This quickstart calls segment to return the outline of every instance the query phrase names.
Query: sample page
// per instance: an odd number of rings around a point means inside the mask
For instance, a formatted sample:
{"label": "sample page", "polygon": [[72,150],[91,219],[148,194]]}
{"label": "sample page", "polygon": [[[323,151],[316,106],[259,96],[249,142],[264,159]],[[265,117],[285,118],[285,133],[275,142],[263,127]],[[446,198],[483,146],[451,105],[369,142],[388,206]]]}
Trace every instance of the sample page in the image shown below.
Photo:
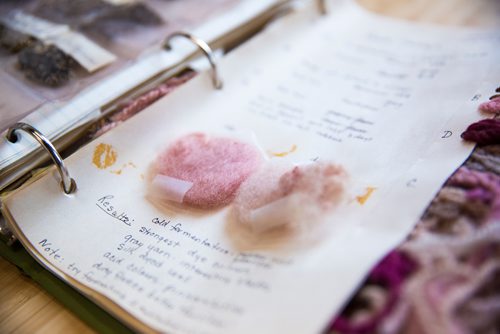
{"label": "sample page", "polygon": [[46,266],[77,287],[85,286],[99,293],[91,298],[113,311],[110,300],[152,328],[173,333],[313,333],[320,332],[351,295],[371,267],[410,232],[419,217],[447,177],[463,162],[473,147],[458,136],[468,124],[480,117],[476,111],[478,98],[493,87],[500,74],[493,62],[499,58],[499,32],[420,26],[371,15],[349,1],[337,1],[328,17],[320,17],[312,6],[282,20],[222,60],[219,65],[224,82],[223,90],[214,91],[207,72],[66,159],[68,167],[79,188],[73,195],[63,195],[55,170],[4,200],[15,223],[18,236]]}

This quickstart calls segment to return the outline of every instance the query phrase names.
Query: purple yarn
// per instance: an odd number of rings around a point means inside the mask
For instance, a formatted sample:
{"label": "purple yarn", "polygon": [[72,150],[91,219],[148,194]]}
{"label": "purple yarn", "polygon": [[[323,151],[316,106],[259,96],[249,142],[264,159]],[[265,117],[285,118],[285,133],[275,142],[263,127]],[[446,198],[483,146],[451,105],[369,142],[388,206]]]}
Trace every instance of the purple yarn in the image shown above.
{"label": "purple yarn", "polygon": [[331,325],[330,330],[336,331],[342,333],[359,334],[374,333],[382,320],[388,316],[396,304],[400,294],[400,289],[403,283],[417,268],[417,263],[405,253],[399,250],[395,250],[391,252],[372,270],[367,279],[367,284],[377,284],[387,289],[388,297],[383,309],[364,322],[355,324],[351,322],[350,318],[344,312],[337,317]]}
{"label": "purple yarn", "polygon": [[500,254],[500,244],[493,242],[491,242],[484,245],[475,251],[469,256],[468,260],[468,264],[474,267],[479,268],[482,264],[490,259],[495,258],[496,254]]}
{"label": "purple yarn", "polygon": [[390,288],[395,287],[399,287],[402,283],[417,267],[414,261],[402,251],[395,250],[389,253],[372,271],[369,276],[368,280],[373,283],[379,284]]}
{"label": "purple yarn", "polygon": [[496,119],[487,119],[471,124],[460,136],[465,140],[475,142],[479,145],[483,145],[500,144],[500,120]]}
{"label": "purple yarn", "polygon": [[494,194],[490,191],[486,189],[482,188],[474,188],[466,192],[466,196],[467,200],[480,201],[486,204],[487,204],[491,203],[494,198]]}

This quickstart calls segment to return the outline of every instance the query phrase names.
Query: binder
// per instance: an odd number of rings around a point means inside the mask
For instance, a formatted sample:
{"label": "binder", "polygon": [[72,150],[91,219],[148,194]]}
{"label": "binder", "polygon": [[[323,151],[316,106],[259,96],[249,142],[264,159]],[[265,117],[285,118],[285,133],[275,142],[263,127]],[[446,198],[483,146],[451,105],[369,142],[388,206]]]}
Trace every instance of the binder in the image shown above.
{"label": "binder", "polygon": [[[57,150],[50,148],[49,142],[42,138],[41,141],[47,145],[48,145],[50,153],[54,160],[56,164],[57,169],[61,176],[60,178],[62,182],[62,190],[67,193],[70,194],[74,192],[78,192],[78,180],[76,179],[72,182],[71,173],[67,171],[62,160],[57,157]],[[39,133],[34,129],[27,125],[20,124],[13,127],[7,136],[14,140],[14,133],[20,129],[21,129],[35,135],[39,138],[41,137]],[[8,206],[13,205],[9,202],[7,206],[2,209],[8,220],[12,222],[16,220],[14,216],[17,214],[11,215]],[[136,330],[140,329],[145,330],[150,329],[150,328],[135,324],[127,323],[127,324],[132,326],[132,328]],[[213,82],[216,87],[218,82],[217,76],[212,76]],[[15,234],[21,237],[23,233],[17,230]],[[199,40],[192,38],[194,40],[201,44]],[[116,317],[117,315],[115,310],[111,312],[113,312]],[[24,241],[25,245],[27,243],[25,239]],[[108,305],[103,308],[107,309]],[[215,63],[211,62],[212,66]],[[123,321],[120,317],[120,315],[117,316]],[[6,251],[7,254],[10,251]],[[213,68],[215,71],[216,67]],[[200,78],[200,80],[205,78]],[[29,185],[26,187],[30,187]],[[210,54],[209,52],[206,53]]]}
{"label": "binder", "polygon": [[[69,129],[50,140],[29,124],[25,124],[23,128],[29,128],[32,133],[38,133],[50,147],[52,156],[40,147],[36,147],[26,155],[1,168],[1,184],[0,189],[4,192],[17,188],[29,178],[32,170],[45,166],[51,161],[50,157],[54,157],[62,162],[61,155],[65,157],[88,140],[86,133],[90,132],[102,119],[111,116],[120,105],[122,100],[129,100],[141,95],[184,70],[208,48],[211,57],[212,51],[205,43],[205,49],[193,50],[177,63],[163,69],[164,65],[159,66],[156,70],[159,74],[152,75],[144,80],[139,79],[133,83],[134,87],[123,95],[107,101],[101,108],[101,114],[86,121],[74,129]],[[131,329],[40,265],[19,243],[5,224],[4,218],[0,216],[0,253],[2,257],[17,267],[23,274],[28,276],[58,300],[62,305],[75,314],[95,330],[101,333],[132,333]],[[272,0],[253,5],[248,2],[240,5],[228,13],[222,13],[218,19],[226,24],[220,35],[216,35],[210,40],[210,44],[218,50],[230,51],[265,27],[265,25],[289,10],[290,2]],[[185,31],[166,36],[172,39],[176,34],[188,35]],[[9,135],[4,131],[4,137],[17,137],[13,132]],[[159,52],[168,52],[167,38],[164,45],[165,51]],[[209,21],[205,24],[209,30],[213,23]],[[231,16],[236,16],[236,21],[231,22]],[[141,62],[148,62],[138,59],[138,68]],[[197,30],[203,31],[207,28],[202,27]],[[214,63],[213,57],[209,59]]]}
{"label": "binder", "polygon": [[[144,54],[129,66],[86,88],[66,103],[53,103],[49,101],[22,120],[40,128],[62,153],[70,148],[75,141],[79,140],[92,125],[112,113],[117,104],[124,99],[133,97],[146,91],[187,68],[192,61],[201,55],[201,50],[189,43],[181,43],[171,50],[167,50],[164,45],[158,45]],[[215,50],[229,51],[243,41],[259,31],[267,24],[287,11],[290,5],[290,1],[274,0],[266,0],[259,3],[244,1],[230,10],[196,28],[193,34],[207,40]],[[17,146],[10,145],[2,139],[0,147],[0,189],[4,190],[34,169],[48,162],[47,157],[36,144],[24,140]],[[58,113],[64,114],[68,122],[59,124],[61,116],[57,116]],[[52,129],[51,122],[57,125]],[[49,133],[42,130],[48,128]]]}

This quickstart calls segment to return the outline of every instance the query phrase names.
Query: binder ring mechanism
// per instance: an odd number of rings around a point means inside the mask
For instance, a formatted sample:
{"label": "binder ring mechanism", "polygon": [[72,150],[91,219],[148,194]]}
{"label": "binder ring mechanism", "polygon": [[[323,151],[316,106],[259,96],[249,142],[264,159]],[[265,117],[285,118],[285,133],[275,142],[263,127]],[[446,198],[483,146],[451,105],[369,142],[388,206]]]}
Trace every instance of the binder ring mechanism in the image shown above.
{"label": "binder ring mechanism", "polygon": [[196,45],[204,54],[207,58],[209,62],[212,69],[212,82],[215,89],[221,89],[223,85],[218,72],[217,63],[216,65],[214,54],[210,46],[203,40],[189,33],[178,31],[180,32],[175,32],[169,35],[166,39],[163,45],[166,50],[171,50],[171,40],[176,37],[182,37],[188,39]]}
{"label": "binder ring mechanism", "polygon": [[55,165],[60,175],[61,179],[61,186],[63,190],[66,194],[70,194],[76,191],[76,182],[71,178],[67,169],[61,157],[52,143],[41,133],[36,129],[30,125],[25,123],[19,122],[10,127],[6,135],[7,140],[13,143],[17,142],[19,138],[16,131],[20,130],[27,133],[37,140],[42,147],[47,151]]}

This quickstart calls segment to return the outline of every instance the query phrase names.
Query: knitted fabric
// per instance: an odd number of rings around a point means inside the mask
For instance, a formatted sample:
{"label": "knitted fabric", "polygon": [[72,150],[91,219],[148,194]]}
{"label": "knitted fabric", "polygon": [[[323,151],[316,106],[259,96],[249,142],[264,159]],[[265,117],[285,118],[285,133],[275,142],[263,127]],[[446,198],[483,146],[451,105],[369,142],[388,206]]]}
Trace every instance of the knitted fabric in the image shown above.
{"label": "knitted fabric", "polygon": [[466,163],[453,174],[432,202],[408,239],[376,265],[345,308],[332,322],[329,330],[333,333],[496,333],[500,325],[500,220],[500,145],[477,147]]}

